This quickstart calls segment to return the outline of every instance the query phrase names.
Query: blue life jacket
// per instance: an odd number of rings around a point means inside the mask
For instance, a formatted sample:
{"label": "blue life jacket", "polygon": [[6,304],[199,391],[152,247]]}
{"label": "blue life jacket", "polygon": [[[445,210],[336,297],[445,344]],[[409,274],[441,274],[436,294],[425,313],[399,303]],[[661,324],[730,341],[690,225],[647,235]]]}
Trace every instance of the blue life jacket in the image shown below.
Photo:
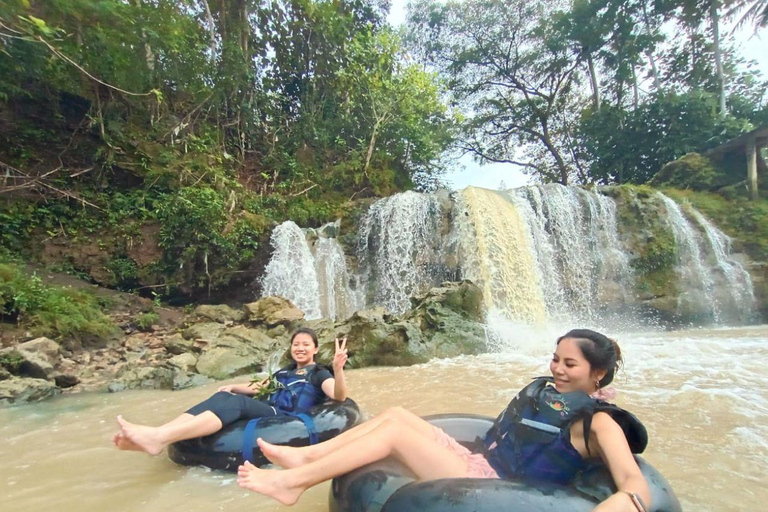
{"label": "blue life jacket", "polygon": [[267,402],[281,412],[294,413],[303,413],[308,411],[313,407],[322,403],[327,398],[322,389],[315,386],[311,383],[312,376],[320,368],[315,364],[309,367],[297,369],[295,363],[276,371],[275,376],[281,387],[270,395]]}
{"label": "blue life jacket", "polygon": [[563,484],[567,483],[587,464],[570,442],[570,427],[575,421],[583,420],[585,442],[589,451],[588,441],[592,419],[595,412],[607,412],[623,429],[632,453],[641,453],[647,445],[647,431],[640,421],[633,415],[615,405],[592,398],[582,392],[559,393],[551,383],[553,378],[540,377],[520,391],[496,420],[484,439],[487,460],[502,478],[518,478],[540,480]]}

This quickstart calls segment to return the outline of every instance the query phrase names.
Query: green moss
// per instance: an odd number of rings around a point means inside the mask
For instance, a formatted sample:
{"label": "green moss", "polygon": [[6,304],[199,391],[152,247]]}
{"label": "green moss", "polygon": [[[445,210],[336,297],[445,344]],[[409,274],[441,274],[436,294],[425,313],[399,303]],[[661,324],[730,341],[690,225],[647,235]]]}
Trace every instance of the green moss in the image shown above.
{"label": "green moss", "polygon": [[649,184],[656,187],[669,187],[701,191],[714,189],[729,184],[728,174],[717,170],[709,159],[697,153],[689,153],[674,161],[665,164],[657,174],[650,180]]}
{"label": "green moss", "polygon": [[147,331],[151,330],[152,325],[156,324],[159,320],[159,315],[154,312],[147,312],[142,314],[141,314],[136,318],[135,322],[138,328],[142,331]]}
{"label": "green moss", "polygon": [[734,249],[739,252],[744,252],[752,259],[756,261],[768,261],[768,199],[762,198],[754,202],[744,197],[728,199],[719,194],[686,190],[669,189],[663,192],[678,202],[688,202],[694,207],[701,212],[733,240]]}
{"label": "green moss", "polygon": [[3,367],[13,374],[18,374],[20,370],[21,366],[25,360],[24,357],[17,351],[13,350],[0,355],[0,367]]}
{"label": "green moss", "polygon": [[664,220],[667,212],[655,196],[656,192],[652,187],[624,185],[611,188],[611,194],[617,201],[618,227],[622,238],[628,242],[630,252],[633,256],[630,262],[635,272],[637,289],[642,293],[656,297],[665,296],[676,296],[678,292],[678,276],[675,270],[677,259],[677,247],[673,232]]}

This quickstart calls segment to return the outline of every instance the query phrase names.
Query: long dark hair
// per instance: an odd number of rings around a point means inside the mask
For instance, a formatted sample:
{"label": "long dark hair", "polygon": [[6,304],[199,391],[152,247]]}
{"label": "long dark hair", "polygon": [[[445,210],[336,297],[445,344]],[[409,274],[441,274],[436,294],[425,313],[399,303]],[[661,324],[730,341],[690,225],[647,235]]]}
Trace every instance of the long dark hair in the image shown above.
{"label": "long dark hair", "polygon": [[598,383],[600,388],[607,386],[613,381],[616,372],[623,364],[620,348],[617,342],[598,332],[587,329],[573,329],[557,339],[557,345],[564,339],[568,338],[575,339],[585,358],[589,363],[593,370],[605,370],[606,374]]}

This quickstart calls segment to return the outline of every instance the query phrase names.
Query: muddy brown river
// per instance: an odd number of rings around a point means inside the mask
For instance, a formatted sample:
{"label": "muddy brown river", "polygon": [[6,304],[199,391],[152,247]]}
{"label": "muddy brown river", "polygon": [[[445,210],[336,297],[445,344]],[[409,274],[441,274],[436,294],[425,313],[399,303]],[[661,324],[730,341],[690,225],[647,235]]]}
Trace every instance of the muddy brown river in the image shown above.
{"label": "muddy brown river", "polygon": [[[686,510],[699,512],[765,510],[768,492],[768,326],[729,329],[617,334],[627,363],[617,379],[618,403],[636,413],[648,427],[651,441],[645,457],[667,477]],[[175,465],[163,454],[156,457],[116,450],[111,443],[117,413],[135,422],[158,424],[212,393],[221,383],[185,391],[135,391],[116,394],[85,393],[66,396],[39,404],[0,409],[0,509],[4,512],[80,512],[85,511],[138,512],[285,511],[289,508],[239,489],[232,474]],[[497,353],[432,362],[407,368],[375,368],[347,371],[350,393],[368,416],[393,405],[402,405],[419,414],[469,412],[495,416],[528,378],[546,373],[557,331],[551,328],[538,331],[524,330],[503,336]],[[328,484],[309,490],[292,510],[299,512],[327,512]]]}

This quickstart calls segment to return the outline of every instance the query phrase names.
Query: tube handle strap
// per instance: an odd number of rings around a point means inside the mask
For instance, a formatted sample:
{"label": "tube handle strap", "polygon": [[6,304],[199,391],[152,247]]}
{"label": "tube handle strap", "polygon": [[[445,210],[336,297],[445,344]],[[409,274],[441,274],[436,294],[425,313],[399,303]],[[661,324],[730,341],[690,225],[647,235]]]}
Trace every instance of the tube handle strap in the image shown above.
{"label": "tube handle strap", "polygon": [[253,454],[254,445],[256,440],[255,435],[257,424],[260,418],[256,418],[250,420],[246,425],[243,435],[242,456],[244,461],[252,462],[254,461]]}

